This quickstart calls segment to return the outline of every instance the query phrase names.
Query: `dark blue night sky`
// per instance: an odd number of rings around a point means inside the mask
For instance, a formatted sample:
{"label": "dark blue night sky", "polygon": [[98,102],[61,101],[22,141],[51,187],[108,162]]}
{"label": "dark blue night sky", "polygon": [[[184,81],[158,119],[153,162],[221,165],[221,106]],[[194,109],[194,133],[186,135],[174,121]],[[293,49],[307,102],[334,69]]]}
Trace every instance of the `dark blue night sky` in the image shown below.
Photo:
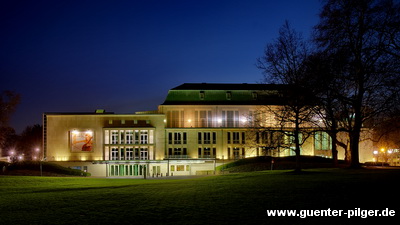
{"label": "dark blue night sky", "polygon": [[41,116],[43,112],[92,112],[96,109],[105,109],[110,112],[123,113],[131,113],[144,110],[154,110],[163,102],[168,90],[183,83],[194,82],[254,83],[262,80],[262,73],[255,66],[256,58],[262,56],[265,45],[277,37],[279,28],[287,19],[294,28],[305,36],[309,35],[313,26],[318,22],[318,15],[322,4],[319,0],[241,1],[193,0],[172,1],[174,0],[155,1],[149,0],[133,1],[64,1],[58,0],[38,1],[0,1],[0,91],[11,90],[21,94],[22,100],[12,118],[11,125],[19,132],[28,125],[41,124]]}

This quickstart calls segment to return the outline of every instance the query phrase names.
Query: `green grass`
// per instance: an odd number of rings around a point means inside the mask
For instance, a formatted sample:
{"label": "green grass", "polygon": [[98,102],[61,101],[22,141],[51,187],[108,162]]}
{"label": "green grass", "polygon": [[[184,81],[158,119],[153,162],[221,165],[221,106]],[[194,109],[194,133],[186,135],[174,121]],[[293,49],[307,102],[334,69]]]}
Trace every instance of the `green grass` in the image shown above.
{"label": "green grass", "polygon": [[288,171],[270,171],[223,175],[183,180],[102,179],[96,178],[64,177],[26,177],[0,176],[0,224],[166,224],[348,224],[361,223],[366,224],[376,222],[385,223],[394,218],[353,218],[317,217],[304,219],[283,217],[268,217],[265,210],[272,209],[379,209],[391,208],[400,214],[398,187],[399,170],[378,170],[314,169],[299,175]]}

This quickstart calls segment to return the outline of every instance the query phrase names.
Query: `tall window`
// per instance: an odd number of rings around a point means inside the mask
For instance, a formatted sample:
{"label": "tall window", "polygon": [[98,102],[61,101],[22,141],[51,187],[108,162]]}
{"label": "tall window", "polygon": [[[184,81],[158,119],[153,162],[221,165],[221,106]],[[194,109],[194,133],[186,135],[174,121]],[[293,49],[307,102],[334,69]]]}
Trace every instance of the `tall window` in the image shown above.
{"label": "tall window", "polygon": [[175,132],[174,135],[174,144],[182,144],[182,134],[178,132]]}
{"label": "tall window", "polygon": [[212,144],[216,144],[216,132],[213,132],[212,135]]}
{"label": "tall window", "polygon": [[174,155],[182,155],[182,149],[180,148],[174,148]]}
{"label": "tall window", "polygon": [[203,150],[204,158],[210,158],[211,156],[211,148],[204,148]]}
{"label": "tall window", "polygon": [[187,133],[185,132],[183,132],[183,144],[187,144]]}
{"label": "tall window", "polygon": [[216,144],[216,132],[198,132],[198,144]]}
{"label": "tall window", "polygon": [[124,148],[120,148],[120,160],[125,160],[125,150],[124,152],[125,149]]}
{"label": "tall window", "polygon": [[239,132],[232,132],[233,140],[233,144],[239,144],[240,143],[240,139]]}
{"label": "tall window", "polygon": [[222,126],[225,127],[239,127],[239,111],[222,111]]}
{"label": "tall window", "polygon": [[111,148],[111,160],[119,160],[119,154],[118,154],[119,152],[118,148]]}
{"label": "tall window", "polygon": [[119,134],[117,130],[112,130],[111,133],[111,144],[119,144]]}
{"label": "tall window", "polygon": [[325,132],[320,131],[316,132],[314,136],[314,140],[315,150],[331,150],[332,142],[332,140],[330,136]]}
{"label": "tall window", "polygon": [[148,149],[146,148],[140,148],[140,160],[148,160]]}
{"label": "tall window", "polygon": [[202,144],[202,133],[200,132],[198,132],[198,144]]}
{"label": "tall window", "polygon": [[209,132],[205,132],[203,133],[204,135],[204,144],[210,144],[211,142],[210,138],[211,140],[211,133]]}
{"label": "tall window", "polygon": [[234,149],[233,147],[233,151],[234,157],[235,159],[239,159],[240,157],[240,148],[235,147]]}
{"label": "tall window", "polygon": [[140,133],[140,144],[148,144],[148,131],[146,130],[141,130]]}
{"label": "tall window", "polygon": [[124,144],[124,141],[125,137],[124,139],[125,134],[124,136],[124,131],[122,130],[120,130],[120,143],[123,144]]}
{"label": "tall window", "polygon": [[135,144],[139,144],[139,130],[135,130],[134,133],[135,140],[134,138],[135,142],[134,140]]}
{"label": "tall window", "polygon": [[134,159],[133,154],[133,148],[131,147],[127,147],[126,150],[126,160],[133,160]]}
{"label": "tall window", "polygon": [[125,132],[126,140],[126,144],[133,144],[133,131],[131,130],[129,130]]}
{"label": "tall window", "polygon": [[184,115],[184,111],[172,110],[174,111],[168,111],[167,114],[167,126],[170,127],[183,127]]}
{"label": "tall window", "polygon": [[187,144],[187,133],[185,132],[169,132],[168,135],[168,144]]}
{"label": "tall window", "polygon": [[195,127],[212,127],[212,112],[209,110],[202,110],[198,111],[195,111]]}

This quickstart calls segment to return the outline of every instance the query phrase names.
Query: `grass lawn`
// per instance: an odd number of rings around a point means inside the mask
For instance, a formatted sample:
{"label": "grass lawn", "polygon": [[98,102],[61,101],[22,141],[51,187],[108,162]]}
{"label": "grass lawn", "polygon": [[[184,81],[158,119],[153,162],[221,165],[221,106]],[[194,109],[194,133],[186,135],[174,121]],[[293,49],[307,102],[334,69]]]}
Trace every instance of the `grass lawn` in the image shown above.
{"label": "grass lawn", "polygon": [[[311,217],[303,219],[295,217],[268,217],[266,211],[270,209],[331,209],[344,210],[358,208],[380,210],[388,208],[400,214],[400,201],[399,186],[400,170],[381,170],[313,169],[299,175],[286,171],[267,171],[224,175],[182,180],[101,179],[97,178],[0,176],[0,224],[193,224],[355,224],[367,224],[386,223],[393,221],[392,217],[357,218],[337,217]],[[394,218],[399,222],[399,214]]]}

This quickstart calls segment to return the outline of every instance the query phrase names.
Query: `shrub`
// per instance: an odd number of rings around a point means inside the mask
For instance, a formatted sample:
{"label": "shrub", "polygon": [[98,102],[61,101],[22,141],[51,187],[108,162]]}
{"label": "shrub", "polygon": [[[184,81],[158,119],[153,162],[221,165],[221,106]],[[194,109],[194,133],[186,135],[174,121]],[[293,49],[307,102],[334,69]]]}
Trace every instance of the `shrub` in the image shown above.
{"label": "shrub", "polygon": [[25,170],[38,171],[40,167],[40,164],[42,164],[42,171],[45,172],[50,173],[67,175],[76,176],[90,176],[91,174],[80,170],[68,168],[52,163],[48,162],[30,161],[21,161],[23,162],[18,162],[10,164],[7,167],[7,171]]}

